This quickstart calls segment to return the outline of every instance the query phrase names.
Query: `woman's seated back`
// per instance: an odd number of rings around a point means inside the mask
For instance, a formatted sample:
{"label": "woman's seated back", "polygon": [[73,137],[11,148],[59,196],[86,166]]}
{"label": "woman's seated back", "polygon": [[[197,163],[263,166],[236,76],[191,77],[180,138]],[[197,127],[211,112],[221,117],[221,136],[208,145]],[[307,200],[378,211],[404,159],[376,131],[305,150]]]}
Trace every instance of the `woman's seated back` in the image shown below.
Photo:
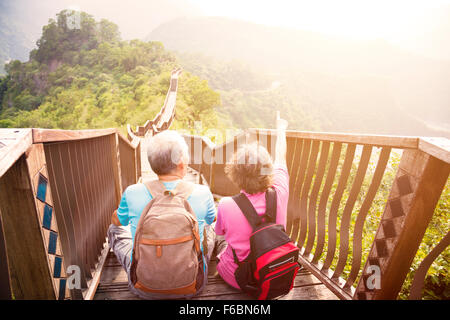
{"label": "woman's seated back", "polygon": [[[286,143],[285,130],[288,123],[278,117],[277,122],[277,139],[275,151],[275,159],[273,163],[270,155],[265,148],[255,143],[241,146],[226,167],[227,176],[236,184],[247,197],[259,215],[264,215],[266,210],[266,202],[265,193],[268,188],[274,187],[277,197],[277,210],[276,223],[286,227],[287,206],[289,195],[289,177],[286,165]],[[230,197],[225,197],[219,202],[215,230],[217,235],[223,235],[227,243],[226,248],[218,253],[219,262],[217,266],[217,271],[226,282],[235,288],[239,288],[234,276],[237,266],[234,260],[232,249],[234,249],[239,261],[245,260],[250,251],[250,244],[249,239],[252,232],[252,228],[234,200]]]}

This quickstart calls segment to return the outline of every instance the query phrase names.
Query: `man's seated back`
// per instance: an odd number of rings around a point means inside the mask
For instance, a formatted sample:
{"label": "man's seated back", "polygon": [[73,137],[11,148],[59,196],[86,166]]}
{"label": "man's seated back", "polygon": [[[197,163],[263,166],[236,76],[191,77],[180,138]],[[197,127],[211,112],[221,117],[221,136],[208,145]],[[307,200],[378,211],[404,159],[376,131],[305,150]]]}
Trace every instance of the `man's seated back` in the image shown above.
{"label": "man's seated back", "polygon": [[[114,213],[112,219],[112,225],[109,231],[110,244],[123,267],[126,269],[129,274],[132,258],[132,250],[139,220],[144,209],[152,199],[152,195],[144,183],[140,183],[128,186],[123,194],[118,208]],[[157,175],[159,179],[167,190],[174,190],[179,183],[186,176],[189,159],[188,147],[183,137],[174,131],[167,130],[154,136],[149,140],[147,152],[149,162],[152,169]],[[213,223],[216,213],[213,197],[208,187],[201,185],[195,184],[193,191],[187,199],[195,214],[198,221],[201,247],[204,253],[203,243],[205,235],[204,231],[215,233],[209,226]],[[211,234],[208,240],[208,256],[212,253],[214,240]],[[145,298],[154,298],[154,295],[146,295],[139,292],[134,292]],[[125,232],[120,226],[129,226],[129,231]],[[206,256],[204,273],[206,268],[208,258]]]}

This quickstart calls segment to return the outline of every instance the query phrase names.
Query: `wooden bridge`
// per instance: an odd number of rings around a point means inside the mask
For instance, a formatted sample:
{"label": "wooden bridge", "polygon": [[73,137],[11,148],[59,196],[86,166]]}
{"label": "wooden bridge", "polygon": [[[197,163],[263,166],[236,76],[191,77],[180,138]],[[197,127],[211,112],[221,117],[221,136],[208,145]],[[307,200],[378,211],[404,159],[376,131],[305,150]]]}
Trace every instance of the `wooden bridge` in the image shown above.
{"label": "wooden bridge", "polygon": [[[396,299],[432,217],[450,172],[450,141],[442,138],[403,137],[287,131],[287,161],[290,178],[290,195],[288,207],[287,232],[300,248],[299,260],[305,269],[297,276],[292,292],[281,299]],[[112,213],[117,208],[122,193],[127,186],[152,177],[145,154],[145,138],[170,127],[175,115],[175,103],[180,70],[174,70],[164,105],[156,117],[135,131],[128,125],[128,136],[124,137],[117,129],[87,130],[78,131],[41,129],[0,129],[0,299],[137,299],[127,290],[126,275],[109,249],[105,236]],[[185,135],[191,154],[190,172],[187,178],[208,185],[216,198],[236,194],[238,190],[224,174],[224,165],[240,143],[260,141],[272,154],[275,140],[274,132],[266,129],[250,129],[239,134],[222,145],[213,145],[206,137]],[[425,276],[432,263],[450,245],[450,234],[447,230],[416,271],[409,295],[410,299],[421,299]],[[197,299],[249,299],[214,275],[215,263],[213,259],[207,287]],[[78,288],[70,285],[70,275],[78,269],[81,275]],[[395,173],[391,180],[386,178],[391,170]],[[381,206],[380,214],[374,211]],[[401,158],[397,166],[395,158]]]}

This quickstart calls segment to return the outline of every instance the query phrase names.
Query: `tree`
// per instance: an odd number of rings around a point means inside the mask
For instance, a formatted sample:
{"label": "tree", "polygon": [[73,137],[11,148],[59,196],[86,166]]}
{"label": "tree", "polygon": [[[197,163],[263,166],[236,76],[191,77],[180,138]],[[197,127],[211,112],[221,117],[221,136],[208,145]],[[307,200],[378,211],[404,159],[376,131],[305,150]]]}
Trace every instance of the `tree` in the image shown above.
{"label": "tree", "polygon": [[[161,110],[170,82],[170,73],[176,65],[175,55],[166,51],[161,42],[121,41],[117,25],[104,19],[97,23],[89,14],[81,13],[80,29],[73,29],[67,25],[71,12],[62,11],[44,27],[42,37],[28,62],[13,61],[7,65],[7,76],[0,79],[0,91],[2,106],[0,117],[2,126],[58,128],[65,129],[80,129],[114,127],[125,129],[126,124],[143,125],[147,119],[152,119]],[[184,71],[182,78],[177,99],[176,119],[173,125],[177,128],[192,126],[195,121],[202,120],[205,129],[220,127],[221,123],[216,113],[216,108],[220,106],[220,96],[210,88],[207,82]]]}

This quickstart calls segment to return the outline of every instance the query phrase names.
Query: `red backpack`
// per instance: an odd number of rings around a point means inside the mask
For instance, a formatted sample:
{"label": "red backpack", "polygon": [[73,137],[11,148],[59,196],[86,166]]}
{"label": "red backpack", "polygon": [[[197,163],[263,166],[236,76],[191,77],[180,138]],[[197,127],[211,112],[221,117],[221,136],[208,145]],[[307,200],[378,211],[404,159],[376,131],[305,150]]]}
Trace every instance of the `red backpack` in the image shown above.
{"label": "red backpack", "polygon": [[232,197],[242,212],[253,229],[250,239],[250,253],[243,261],[239,261],[235,252],[232,248],[235,262],[238,266],[235,273],[235,277],[238,284],[243,291],[260,300],[271,299],[286,294],[292,289],[296,275],[300,267],[298,260],[299,248],[294,244],[286,233],[284,227],[276,223],[276,211],[277,207],[276,194],[274,188],[269,188],[266,193],[266,211],[263,216],[259,216],[248,198],[242,193]]}

